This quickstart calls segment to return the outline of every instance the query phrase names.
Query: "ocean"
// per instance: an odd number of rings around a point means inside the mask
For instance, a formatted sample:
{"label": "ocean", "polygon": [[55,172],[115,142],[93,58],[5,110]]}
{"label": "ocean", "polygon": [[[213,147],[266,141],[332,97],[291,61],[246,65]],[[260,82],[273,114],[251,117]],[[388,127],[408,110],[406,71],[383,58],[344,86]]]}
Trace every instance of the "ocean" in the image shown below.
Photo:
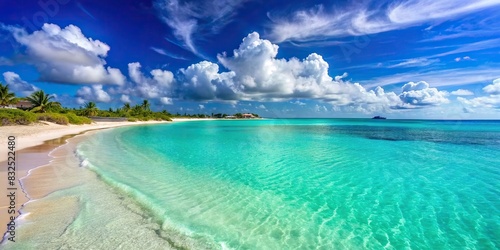
{"label": "ocean", "polygon": [[[259,120],[226,120],[179,122],[152,126],[133,126],[97,132],[88,139],[78,144],[76,151],[81,167],[95,173],[103,188],[77,190],[80,209],[73,221],[60,236],[63,246],[94,247],[101,240],[113,242],[121,236],[113,228],[137,228],[147,224],[154,236],[173,248],[270,249],[500,249],[500,121],[452,121],[341,119],[263,119]],[[120,220],[130,214],[140,214],[141,219],[134,222]],[[97,200],[101,191],[108,188],[113,191]],[[163,249],[160,244],[149,247]],[[79,239],[87,243],[78,246]]]}

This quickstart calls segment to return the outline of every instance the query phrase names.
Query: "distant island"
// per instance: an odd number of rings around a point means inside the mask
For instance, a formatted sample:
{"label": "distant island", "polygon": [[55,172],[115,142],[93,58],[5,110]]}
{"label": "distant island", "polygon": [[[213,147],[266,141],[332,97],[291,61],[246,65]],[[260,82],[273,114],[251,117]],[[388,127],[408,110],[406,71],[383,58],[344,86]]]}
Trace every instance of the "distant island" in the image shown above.
{"label": "distant island", "polygon": [[385,117],[379,116],[375,116],[371,119],[388,119]]}

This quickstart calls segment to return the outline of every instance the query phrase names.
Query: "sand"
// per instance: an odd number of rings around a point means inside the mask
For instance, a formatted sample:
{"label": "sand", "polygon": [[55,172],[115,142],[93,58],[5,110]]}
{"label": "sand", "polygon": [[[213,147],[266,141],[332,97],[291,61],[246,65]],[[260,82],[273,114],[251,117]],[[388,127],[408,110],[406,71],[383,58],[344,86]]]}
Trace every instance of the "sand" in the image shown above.
{"label": "sand", "polygon": [[[96,122],[92,124],[80,125],[62,125],[46,122],[29,125],[17,126],[0,126],[0,190],[2,190],[2,197],[0,200],[0,230],[3,234],[10,219],[11,214],[8,211],[10,200],[6,195],[13,191],[15,192],[15,204],[16,210],[19,210],[23,204],[29,200],[28,196],[34,198],[39,198],[52,191],[50,185],[42,185],[44,173],[54,173],[52,169],[46,168],[38,168],[40,178],[27,178],[29,171],[35,168],[42,166],[47,165],[52,158],[48,154],[57,147],[65,144],[67,139],[87,131],[127,126],[167,123],[163,121],[150,121],[146,122]],[[15,186],[8,186],[8,168],[7,163],[8,151],[7,147],[9,136],[16,136],[15,152],[16,156],[16,179]],[[24,194],[19,182],[21,178],[26,178],[23,182],[26,187],[29,187],[30,193]],[[15,188],[14,190],[6,190],[8,187]],[[42,186],[45,188],[34,188],[32,187]],[[15,216],[20,214],[16,211]]]}
{"label": "sand", "polygon": [[[60,189],[67,188],[67,183],[72,183],[77,186],[78,178],[69,174],[65,175],[64,168],[54,169],[55,166],[68,165],[66,164],[49,164],[49,162],[57,161],[57,159],[65,156],[60,154],[71,154],[69,146],[67,150],[56,150],[58,147],[66,144],[68,139],[80,134],[95,130],[106,129],[127,126],[167,123],[163,121],[150,121],[146,122],[94,122],[93,124],[79,125],[61,125],[45,122],[30,125],[8,126],[0,126],[0,189],[6,191],[0,200],[0,230],[3,234],[6,230],[5,226],[10,220],[8,210],[10,200],[4,195],[8,195],[7,168],[7,146],[9,136],[16,136],[16,142],[15,148],[16,154],[16,185],[14,186],[16,194],[16,211],[15,216],[19,215],[18,211],[26,203],[30,200],[34,200],[42,198],[51,193]],[[206,120],[216,120],[209,118],[174,118],[173,122],[197,121]],[[73,179],[69,182],[67,181],[56,183],[52,183],[54,179],[54,173],[56,173],[58,179]],[[39,204],[35,206],[40,213],[44,214],[44,207]],[[75,142],[79,141],[75,137]],[[68,200],[69,204],[73,201]]]}

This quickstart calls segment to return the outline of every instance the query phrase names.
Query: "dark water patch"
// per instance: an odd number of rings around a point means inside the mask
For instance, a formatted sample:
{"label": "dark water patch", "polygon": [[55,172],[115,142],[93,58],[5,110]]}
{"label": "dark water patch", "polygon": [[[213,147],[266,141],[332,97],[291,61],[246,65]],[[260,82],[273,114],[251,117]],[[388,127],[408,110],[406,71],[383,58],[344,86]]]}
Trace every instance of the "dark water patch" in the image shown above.
{"label": "dark water patch", "polygon": [[437,143],[447,143],[465,145],[477,145],[500,146],[500,132],[492,131],[471,131],[449,130],[440,130],[432,128],[418,128],[379,126],[372,126],[350,125],[346,126],[340,125],[324,125],[322,126],[295,126],[291,129],[298,130],[304,130],[304,132],[326,134],[346,135],[366,138],[373,140],[400,141],[423,141]]}

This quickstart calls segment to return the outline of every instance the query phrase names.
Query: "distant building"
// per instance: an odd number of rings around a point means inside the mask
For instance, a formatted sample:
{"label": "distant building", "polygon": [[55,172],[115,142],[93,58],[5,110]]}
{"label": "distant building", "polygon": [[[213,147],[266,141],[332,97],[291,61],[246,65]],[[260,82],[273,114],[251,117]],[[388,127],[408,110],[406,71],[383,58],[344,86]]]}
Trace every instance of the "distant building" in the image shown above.
{"label": "distant building", "polygon": [[243,116],[241,117],[246,118],[256,118],[253,114],[247,113],[241,115]]}
{"label": "distant building", "polygon": [[18,101],[15,105],[16,108],[21,109],[29,109],[33,107],[33,104],[30,102],[25,100],[22,100]]}
{"label": "distant building", "polygon": [[236,116],[226,116],[225,119],[236,119]]}

